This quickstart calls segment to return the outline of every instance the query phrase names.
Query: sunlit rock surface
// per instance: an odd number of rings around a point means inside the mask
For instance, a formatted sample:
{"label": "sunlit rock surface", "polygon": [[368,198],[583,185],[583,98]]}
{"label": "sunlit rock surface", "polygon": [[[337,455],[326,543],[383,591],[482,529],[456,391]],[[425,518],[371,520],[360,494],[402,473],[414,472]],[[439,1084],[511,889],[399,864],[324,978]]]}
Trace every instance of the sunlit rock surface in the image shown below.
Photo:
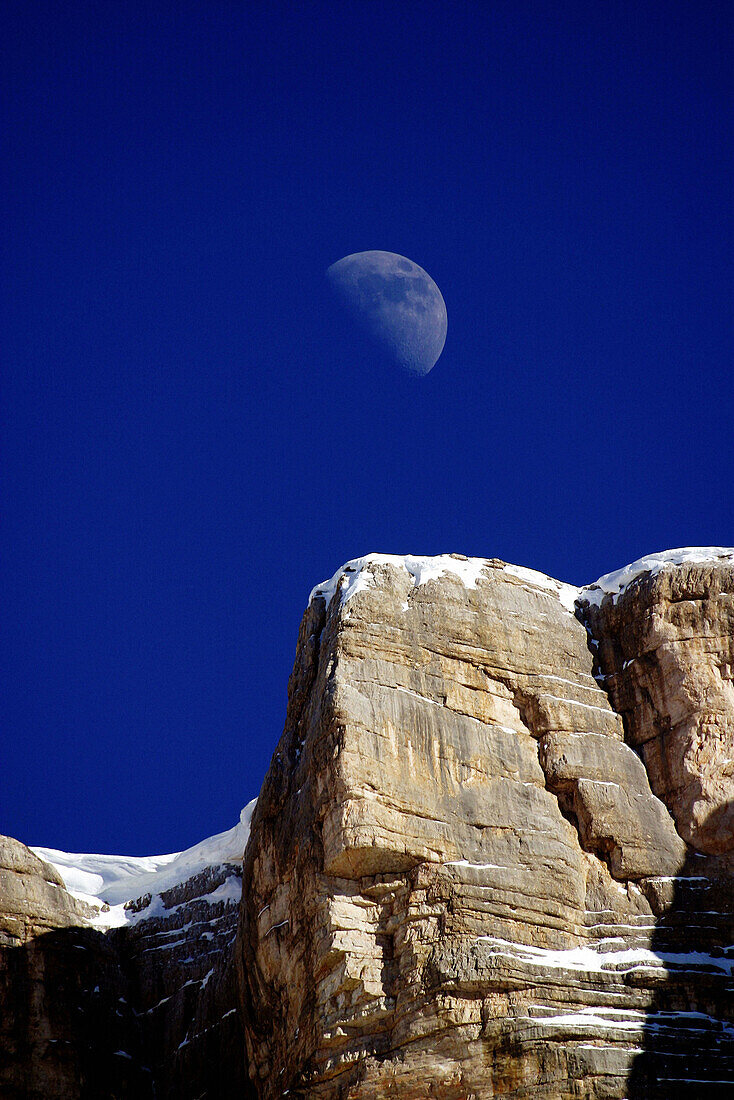
{"label": "sunlit rock surface", "polygon": [[[495,561],[396,559],[374,557],[357,561],[315,591],[302,624],[284,731],[256,808],[246,860],[239,952],[250,1068],[262,1098],[573,1097],[692,1096],[734,1080],[731,885],[726,859],[695,854],[652,789],[644,763],[633,749],[645,738],[628,729],[607,695],[607,649],[618,646],[616,618],[605,605],[537,574]],[[730,624],[711,603],[689,611],[689,626],[707,639],[699,649],[717,668],[729,662]],[[682,675],[668,675],[661,671],[669,702],[693,696]],[[729,573],[708,587],[733,592]]]}
{"label": "sunlit rock surface", "polygon": [[599,660],[612,704],[624,718],[629,743],[640,752],[655,792],[667,804],[682,837],[698,851],[712,854],[734,852],[734,597],[734,560],[724,558],[716,562],[690,562],[641,575],[617,597],[608,595],[598,606],[584,604],[591,630],[600,637]]}

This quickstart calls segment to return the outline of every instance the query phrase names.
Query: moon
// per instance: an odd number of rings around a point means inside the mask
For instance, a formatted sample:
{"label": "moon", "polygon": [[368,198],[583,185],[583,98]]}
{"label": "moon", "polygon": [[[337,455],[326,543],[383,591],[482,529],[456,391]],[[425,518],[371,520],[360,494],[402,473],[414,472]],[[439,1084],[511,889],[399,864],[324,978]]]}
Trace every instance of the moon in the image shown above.
{"label": "moon", "polygon": [[447,334],[447,314],[445,302],[437,285],[424,269],[406,257],[387,251],[365,251],[346,256],[329,267],[326,273],[328,282],[342,305],[357,323],[387,354],[391,360],[410,374],[423,377],[432,369],[442,352]]}

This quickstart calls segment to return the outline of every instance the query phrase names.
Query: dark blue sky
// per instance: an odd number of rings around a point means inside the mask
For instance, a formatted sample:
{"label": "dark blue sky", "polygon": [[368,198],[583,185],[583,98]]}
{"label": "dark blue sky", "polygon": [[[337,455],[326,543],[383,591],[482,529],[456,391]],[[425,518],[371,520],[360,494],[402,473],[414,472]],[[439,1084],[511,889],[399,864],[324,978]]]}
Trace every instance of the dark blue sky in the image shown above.
{"label": "dark blue sky", "polygon": [[[282,727],[297,628],[310,589],[349,558],[370,552],[496,556],[581,584],[646,553],[681,545],[734,543],[732,468],[734,9],[730,3],[414,2],[29,4],[3,5],[2,602],[3,753],[0,830],[35,845],[138,854],[179,849],[234,823],[241,806],[256,794]],[[355,347],[325,298],[324,270],[344,254],[371,248],[400,252],[425,267],[441,288],[450,315],[447,347],[431,375],[417,381],[372,362]]]}

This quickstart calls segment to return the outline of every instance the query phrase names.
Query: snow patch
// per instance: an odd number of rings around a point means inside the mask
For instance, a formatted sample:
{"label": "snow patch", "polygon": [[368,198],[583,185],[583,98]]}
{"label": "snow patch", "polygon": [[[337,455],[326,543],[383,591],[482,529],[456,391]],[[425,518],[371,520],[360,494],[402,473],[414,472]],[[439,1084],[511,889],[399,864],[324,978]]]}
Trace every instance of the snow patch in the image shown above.
{"label": "snow patch", "polygon": [[607,594],[611,595],[614,602],[625,589],[642,574],[648,572],[655,575],[666,567],[691,563],[703,563],[720,560],[734,561],[734,547],[684,547],[647,555],[624,567],[601,577],[595,582],[580,589],[579,595],[582,602],[599,606]]}
{"label": "snow patch", "polygon": [[440,866],[482,869],[513,870],[513,868],[506,865],[498,865],[490,863],[478,863],[465,860],[446,861]]}
{"label": "snow patch", "polygon": [[644,573],[649,572],[655,575],[666,567],[692,563],[703,563],[715,561],[734,561],[734,547],[684,547],[647,555],[622,568],[604,575],[591,584],[579,587],[565,584],[538,571],[514,565],[504,565],[504,571],[528,583],[555,593],[564,607],[572,613],[578,604],[588,603],[599,606],[608,593],[615,601],[628,585]]}
{"label": "snow patch", "polygon": [[[132,923],[167,912],[159,895],[186,881],[207,868],[229,863],[241,863],[249,835],[251,818],[256,802],[255,798],[241,812],[239,822],[232,828],[208,838],[181,852],[147,857],[68,853],[49,848],[35,847],[31,850],[58,871],[69,893],[98,910],[91,922],[96,928],[106,929]],[[210,902],[239,900],[241,886],[236,876],[232,876],[201,900]],[[146,895],[152,895],[151,904],[139,912],[124,909],[125,903]]]}
{"label": "snow patch", "polygon": [[[697,1011],[677,1011],[648,1013],[632,1009],[600,1007],[582,1007],[577,1012],[549,1015],[536,1015],[524,1017],[535,1024],[548,1025],[555,1027],[576,1026],[627,1030],[645,1033],[669,1031],[684,1023],[687,1029],[705,1032],[720,1032],[727,1035],[734,1035],[734,1028],[726,1021]],[[530,1010],[537,1012],[554,1011],[550,1006],[530,1005]],[[687,1080],[683,1078],[670,1078],[670,1080]]]}
{"label": "snow patch", "polygon": [[579,1026],[586,1028],[593,1026],[602,1028],[640,1032],[645,1029],[645,1014],[630,1011],[628,1015],[616,1017],[610,1017],[603,1010],[596,1010],[588,1008],[582,1008],[578,1012],[558,1014],[551,1016],[538,1016],[528,1017],[535,1025],[557,1027]]}
{"label": "snow patch", "polygon": [[335,593],[339,592],[342,606],[359,592],[378,585],[372,567],[379,565],[389,565],[397,569],[403,569],[412,577],[413,587],[418,587],[447,573],[457,576],[467,588],[476,588],[480,576],[487,563],[487,558],[463,558],[449,554],[427,557],[370,554],[346,563],[329,579],[316,586],[310,593],[309,604],[317,597],[324,598],[327,608]]}
{"label": "snow patch", "polygon": [[711,969],[734,975],[734,957],[724,954],[715,956],[702,952],[673,953],[667,952],[656,952],[643,948],[635,948],[618,951],[604,951],[588,945],[567,949],[545,949],[516,943],[488,935],[477,937],[477,942],[485,942],[491,945],[491,954],[546,968],[559,968],[590,973],[615,972],[624,974],[639,968],[671,968],[677,971]]}

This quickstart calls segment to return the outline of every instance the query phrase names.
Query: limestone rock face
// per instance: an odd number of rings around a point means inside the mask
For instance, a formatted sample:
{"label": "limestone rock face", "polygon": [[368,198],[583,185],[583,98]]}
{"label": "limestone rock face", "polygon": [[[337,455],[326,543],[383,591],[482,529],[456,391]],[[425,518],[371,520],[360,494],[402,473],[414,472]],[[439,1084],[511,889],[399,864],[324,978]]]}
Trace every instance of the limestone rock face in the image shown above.
{"label": "limestone rock face", "polygon": [[670,566],[652,575],[643,574],[615,599],[608,595],[600,605],[585,607],[591,630],[600,639],[599,660],[612,703],[623,718],[629,744],[639,750],[654,791],[674,816],[680,835],[700,853],[734,852],[734,564],[730,560]]}
{"label": "limestone rock face", "polygon": [[646,771],[638,756],[626,744],[598,734],[558,732],[545,735],[541,743],[541,760],[548,789],[558,796],[560,805],[575,816],[582,846],[607,861],[614,877],[621,881],[642,879],[654,875],[675,875],[685,856],[685,845],[676,832],[672,821],[661,801],[652,797]]}
{"label": "limestone rock face", "polygon": [[[257,804],[245,861],[238,953],[250,1071],[260,1097],[338,1098],[342,1100],[495,1097],[640,1097],[677,1095],[675,1080],[734,1081],[731,914],[722,900],[732,884],[725,860],[694,855],[656,794],[608,696],[603,675],[610,627],[598,614],[587,629],[564,585],[503,563],[452,558],[422,572],[417,559],[366,559],[314,594],[301,626],[285,729]],[[692,1069],[674,1061],[688,1052]]]}
{"label": "limestone rock face", "polygon": [[0,944],[7,946],[21,945],[39,934],[49,930],[83,924],[89,915],[88,909],[65,891],[63,882],[57,871],[20,842],[10,837],[0,836]]}

